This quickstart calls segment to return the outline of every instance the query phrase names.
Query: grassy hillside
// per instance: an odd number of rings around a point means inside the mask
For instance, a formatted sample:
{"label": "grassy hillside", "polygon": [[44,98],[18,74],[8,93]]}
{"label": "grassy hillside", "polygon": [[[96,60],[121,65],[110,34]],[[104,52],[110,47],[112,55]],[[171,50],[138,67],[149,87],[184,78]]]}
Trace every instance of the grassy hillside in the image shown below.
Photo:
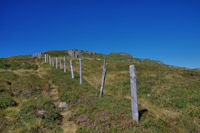
{"label": "grassy hillside", "polygon": [[[20,132],[106,132],[130,132],[143,133],[156,132],[171,133],[183,132],[187,133],[200,132],[200,71],[168,66],[156,61],[148,60],[143,60],[129,56],[125,56],[115,53],[109,54],[107,60],[107,71],[104,89],[104,97],[99,99],[99,91],[101,80],[103,64],[103,55],[99,54],[90,56],[84,53],[82,59],[83,71],[83,84],[79,85],[79,63],[78,59],[69,57],[68,54],[61,51],[51,51],[47,53],[53,56],[67,56],[67,72],[65,73],[61,70],[44,63],[41,59],[33,58],[29,56],[22,56],[0,59],[0,132],[9,132],[13,133]],[[139,124],[131,120],[131,109],[129,71],[129,67],[132,63],[136,66],[138,97],[140,119]],[[69,63],[69,59],[73,59],[73,64],[75,71],[75,79],[71,79]],[[68,103],[68,109],[59,109],[58,104],[62,101]],[[42,110],[46,112],[43,115],[37,112]]]}

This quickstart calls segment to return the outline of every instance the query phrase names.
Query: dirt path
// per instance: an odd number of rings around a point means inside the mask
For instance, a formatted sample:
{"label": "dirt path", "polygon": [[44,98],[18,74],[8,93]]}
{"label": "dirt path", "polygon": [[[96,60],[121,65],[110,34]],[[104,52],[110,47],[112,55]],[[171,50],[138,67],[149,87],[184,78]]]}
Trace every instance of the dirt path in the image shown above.
{"label": "dirt path", "polygon": [[[62,124],[62,128],[64,132],[65,133],[75,133],[77,128],[77,126],[74,122],[70,121],[69,122],[69,118],[70,118],[72,113],[68,109],[64,109],[61,113],[62,117],[63,115]],[[58,87],[51,83],[50,82],[51,86],[51,89],[49,94],[53,101],[56,106],[58,107],[60,102],[62,101],[59,100],[58,93]]]}
{"label": "dirt path", "polygon": [[[62,124],[62,128],[64,133],[75,133],[77,128],[77,126],[73,121],[69,121],[69,119],[71,116],[72,112],[70,110],[66,109],[64,109],[61,113],[62,117],[63,115]],[[60,102],[62,102],[59,99],[58,85],[57,87],[56,85],[51,82],[53,81],[49,81],[50,87],[49,95],[51,98],[53,102],[56,106],[57,107],[58,107]],[[48,68],[41,67],[40,63],[38,63],[36,64],[40,67],[39,68],[37,71],[39,76],[42,77],[43,77],[44,73],[45,75],[46,73],[48,69]]]}

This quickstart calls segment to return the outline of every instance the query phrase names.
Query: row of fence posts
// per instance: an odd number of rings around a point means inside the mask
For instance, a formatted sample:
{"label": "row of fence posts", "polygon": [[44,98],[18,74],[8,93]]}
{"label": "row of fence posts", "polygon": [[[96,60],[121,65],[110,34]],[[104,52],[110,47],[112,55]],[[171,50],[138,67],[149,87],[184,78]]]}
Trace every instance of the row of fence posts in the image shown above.
{"label": "row of fence posts", "polygon": [[[46,54],[44,56],[44,61],[45,63],[49,63],[49,65],[54,67],[55,66],[57,70],[59,65],[60,67],[60,69],[64,69],[65,74],[66,72],[66,58],[64,55],[63,60],[63,66],[62,64],[62,60],[60,57],[58,60],[58,57],[51,57],[50,55]],[[79,59],[80,71],[80,84],[82,84],[82,69],[81,58]],[[72,79],[74,79],[74,74],[72,60],[70,60],[70,67]],[[55,59],[55,63],[54,65],[54,61]]]}
{"label": "row of fence posts", "polygon": [[[137,94],[136,77],[136,70],[134,65],[130,65],[129,67],[130,77],[131,96],[131,100],[132,114],[132,119],[138,122],[139,120],[138,104],[137,99]],[[102,76],[102,80],[100,90],[100,97],[103,97],[103,90],[106,74],[106,57],[105,55],[104,60]],[[48,63],[52,66],[54,66],[54,57],[49,56],[48,54],[45,54],[44,61],[46,63],[50,62]],[[80,73],[80,84],[82,84],[82,69],[81,58],[79,59]],[[73,68],[72,60],[70,60],[70,67],[72,79],[74,79],[74,75]],[[64,55],[64,62],[63,60],[64,68],[64,72],[66,72],[66,59]],[[55,57],[56,59],[56,63],[55,65],[57,70],[58,68],[58,57]],[[62,61],[60,57],[60,69],[62,69]]]}

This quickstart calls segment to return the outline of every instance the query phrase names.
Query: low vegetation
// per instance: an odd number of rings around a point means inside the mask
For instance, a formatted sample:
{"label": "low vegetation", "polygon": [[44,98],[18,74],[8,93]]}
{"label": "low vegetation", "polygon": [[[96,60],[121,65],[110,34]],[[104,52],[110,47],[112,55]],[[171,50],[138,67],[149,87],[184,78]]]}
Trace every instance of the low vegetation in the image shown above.
{"label": "low vegetation", "polygon": [[[12,57],[5,59],[4,58],[0,59],[0,70],[3,69],[9,70],[8,69],[12,70],[25,69],[30,69],[37,70],[38,67],[35,63],[34,65],[34,60],[31,61],[33,62],[31,62],[27,60],[27,56],[23,57],[23,56],[21,57]],[[15,59],[17,58],[17,60]]]}
{"label": "low vegetation", "polygon": [[[138,133],[161,132],[166,133],[170,132],[174,133],[181,132],[200,132],[200,81],[200,71],[183,68],[168,66],[153,60],[143,61],[140,59],[122,55],[115,53],[108,55],[107,62],[107,71],[103,97],[99,98],[99,91],[101,80],[103,64],[103,54],[91,55],[83,54],[82,60],[83,70],[83,84],[79,85],[79,63],[78,59],[70,58],[65,52],[48,52],[54,56],[67,56],[67,72],[65,73],[61,70],[44,63],[42,60],[28,56],[22,56],[0,59],[1,64],[0,69],[0,132],[64,132],[63,123],[72,121],[76,124],[76,132],[134,132]],[[130,84],[129,73],[129,64],[135,64],[137,77],[138,99],[140,119],[139,123],[132,121],[131,116]],[[58,97],[62,102],[66,102],[68,105],[68,110],[62,110],[58,108],[53,99],[49,94],[52,89],[58,89]],[[69,59],[73,59],[73,64],[75,72],[75,79],[71,78],[69,63]],[[62,111],[71,111],[70,115],[67,120],[63,120]],[[23,67],[26,63],[33,67]],[[13,65],[12,67],[13,62],[21,66]]]}

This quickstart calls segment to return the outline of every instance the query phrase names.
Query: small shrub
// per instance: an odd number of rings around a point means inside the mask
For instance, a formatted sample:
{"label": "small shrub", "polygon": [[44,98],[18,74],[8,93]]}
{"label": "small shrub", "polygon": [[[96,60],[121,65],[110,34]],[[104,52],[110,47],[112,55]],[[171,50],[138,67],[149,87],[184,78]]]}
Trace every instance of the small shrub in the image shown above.
{"label": "small shrub", "polygon": [[2,69],[6,69],[10,68],[11,65],[6,63],[2,63],[1,65],[0,63],[0,68]]}
{"label": "small shrub", "polygon": [[8,107],[17,105],[17,104],[13,98],[7,93],[5,92],[1,92],[0,95],[0,108],[4,108],[3,109]]}

